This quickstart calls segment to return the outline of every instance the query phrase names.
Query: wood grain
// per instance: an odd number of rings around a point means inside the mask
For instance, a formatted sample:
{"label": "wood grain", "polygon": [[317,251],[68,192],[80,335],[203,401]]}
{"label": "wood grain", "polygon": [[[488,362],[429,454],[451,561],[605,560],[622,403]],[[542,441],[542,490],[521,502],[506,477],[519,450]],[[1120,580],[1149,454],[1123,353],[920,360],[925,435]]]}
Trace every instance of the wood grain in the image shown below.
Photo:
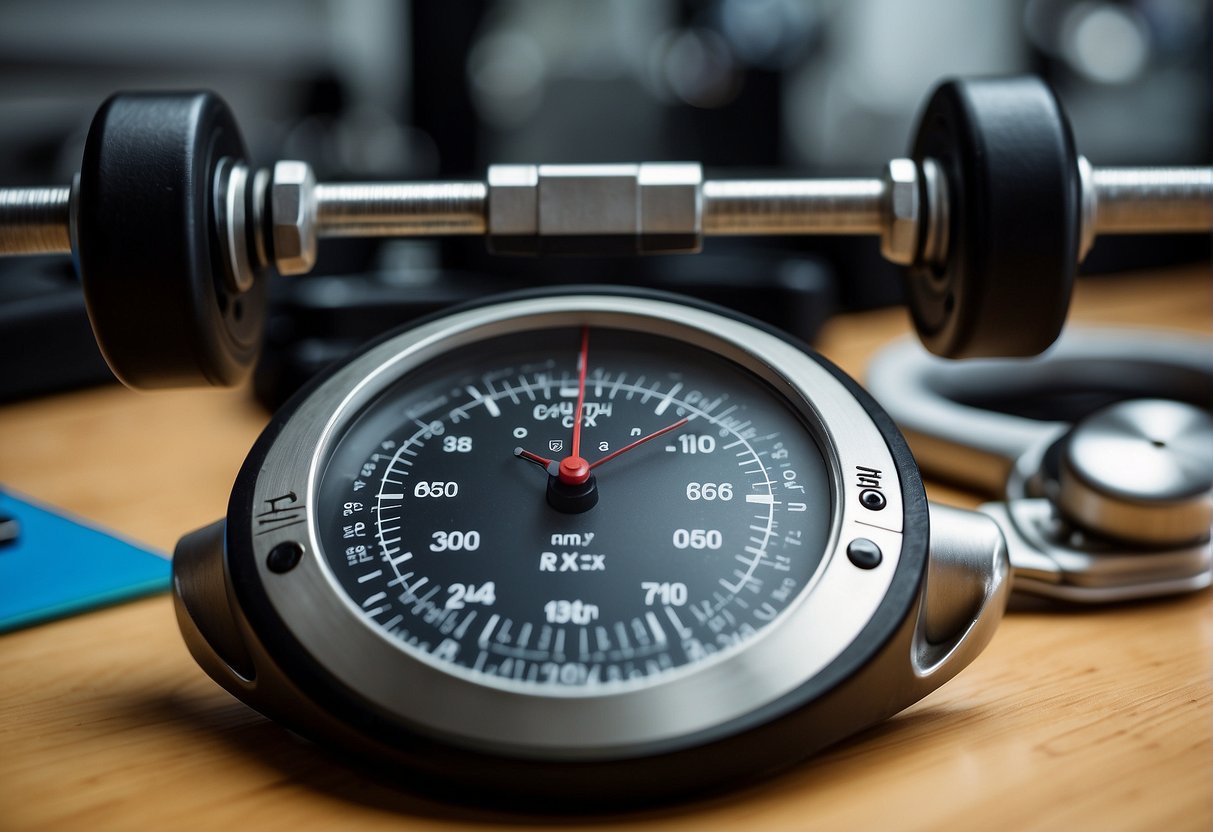
{"label": "wood grain", "polygon": [[[345,767],[314,747],[291,737],[232,699],[199,671],[180,642],[169,599],[163,595],[0,637],[0,829],[401,829],[591,826],[597,829],[993,829],[1208,830],[1213,822],[1213,607],[1208,591],[1188,598],[1086,611],[1030,607],[1010,612],[988,650],[955,680],[897,718],[762,785],[710,801],[648,813],[584,821],[505,817],[430,802]],[[235,471],[267,418],[242,392],[137,394],[109,387],[0,408],[0,482],[168,551],[182,532],[221,516]],[[1085,322],[1161,325],[1208,332],[1213,297],[1207,268],[1080,282],[1073,318]],[[838,318],[825,329],[820,347],[845,368],[858,375],[875,350],[906,330],[903,312],[892,310]],[[976,495],[931,485],[932,497],[963,505],[975,503]]]}

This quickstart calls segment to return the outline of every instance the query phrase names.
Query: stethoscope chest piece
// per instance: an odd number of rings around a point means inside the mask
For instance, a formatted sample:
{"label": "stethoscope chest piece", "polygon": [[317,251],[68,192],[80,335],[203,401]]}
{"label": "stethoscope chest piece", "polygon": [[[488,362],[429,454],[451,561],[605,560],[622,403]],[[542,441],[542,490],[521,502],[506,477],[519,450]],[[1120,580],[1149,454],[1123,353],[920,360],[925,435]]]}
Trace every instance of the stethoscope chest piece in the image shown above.
{"label": "stethoscope chest piece", "polygon": [[869,388],[904,430],[919,463],[928,473],[982,488],[1006,499],[980,508],[997,521],[1007,539],[1016,591],[1083,603],[1121,601],[1197,590],[1211,585],[1213,506],[1213,419],[1208,408],[1213,399],[1213,346],[1207,338],[1143,331],[1070,331],[1043,357],[1030,361],[996,360],[955,363],[933,358],[909,343],[898,343],[879,355],[869,371]]}
{"label": "stethoscope chest piece", "polygon": [[1147,546],[1182,546],[1207,538],[1213,521],[1213,416],[1191,405],[1171,400],[1143,399],[1120,402],[1083,419],[1069,434],[1061,447],[1057,499],[1059,511],[1078,525],[1095,533]]}

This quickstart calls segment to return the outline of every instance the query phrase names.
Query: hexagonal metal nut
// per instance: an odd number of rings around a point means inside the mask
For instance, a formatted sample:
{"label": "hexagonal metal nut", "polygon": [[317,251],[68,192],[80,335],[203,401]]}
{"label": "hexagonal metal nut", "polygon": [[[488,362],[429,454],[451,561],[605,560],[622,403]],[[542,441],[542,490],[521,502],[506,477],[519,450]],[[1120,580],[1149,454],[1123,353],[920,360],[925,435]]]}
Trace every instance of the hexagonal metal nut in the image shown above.
{"label": "hexagonal metal nut", "polygon": [[885,170],[885,212],[881,237],[881,253],[889,261],[903,265],[913,265],[918,253],[919,231],[921,210],[917,164],[911,159],[892,159]]}
{"label": "hexagonal metal nut", "polygon": [[317,236],[315,217],[315,178],[309,164],[298,161],[279,161],[274,166],[268,197],[272,243],[276,268],[282,275],[294,275],[308,273],[316,262]]}

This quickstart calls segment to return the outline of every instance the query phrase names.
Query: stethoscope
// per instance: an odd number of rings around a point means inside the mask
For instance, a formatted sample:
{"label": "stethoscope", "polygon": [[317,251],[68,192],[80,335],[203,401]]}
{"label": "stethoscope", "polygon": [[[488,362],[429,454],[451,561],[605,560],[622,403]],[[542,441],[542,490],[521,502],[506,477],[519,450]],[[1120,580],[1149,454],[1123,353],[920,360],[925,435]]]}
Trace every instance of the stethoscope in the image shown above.
{"label": "stethoscope", "polygon": [[870,366],[866,386],[902,428],[924,472],[1003,498],[980,508],[997,522],[1006,537],[1016,591],[1073,602],[1094,603],[1167,595],[1207,587],[1213,578],[1210,533],[1213,515],[1213,342],[1210,338],[1149,330],[1072,328],[1042,357],[1029,360],[992,359],[957,363],[936,358],[905,340],[886,348]]}

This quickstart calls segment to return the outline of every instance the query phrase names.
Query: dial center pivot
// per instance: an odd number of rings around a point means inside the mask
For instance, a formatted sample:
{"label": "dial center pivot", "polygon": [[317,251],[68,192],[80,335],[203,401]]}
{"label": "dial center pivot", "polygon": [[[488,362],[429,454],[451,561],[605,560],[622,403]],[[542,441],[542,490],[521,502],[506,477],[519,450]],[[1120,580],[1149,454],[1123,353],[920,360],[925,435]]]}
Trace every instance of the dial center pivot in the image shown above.
{"label": "dial center pivot", "polygon": [[578,456],[568,456],[559,461],[557,479],[563,484],[572,486],[585,484],[590,477],[590,464],[584,459]]}
{"label": "dial center pivot", "polygon": [[[547,503],[555,510],[568,514],[578,514],[586,512],[595,507],[599,501],[597,478],[588,473],[589,465],[583,460],[577,459],[582,465],[586,477],[580,481],[567,481],[561,476],[549,476],[547,481],[546,496]],[[564,463],[574,459],[570,457],[560,463],[563,472]]]}

